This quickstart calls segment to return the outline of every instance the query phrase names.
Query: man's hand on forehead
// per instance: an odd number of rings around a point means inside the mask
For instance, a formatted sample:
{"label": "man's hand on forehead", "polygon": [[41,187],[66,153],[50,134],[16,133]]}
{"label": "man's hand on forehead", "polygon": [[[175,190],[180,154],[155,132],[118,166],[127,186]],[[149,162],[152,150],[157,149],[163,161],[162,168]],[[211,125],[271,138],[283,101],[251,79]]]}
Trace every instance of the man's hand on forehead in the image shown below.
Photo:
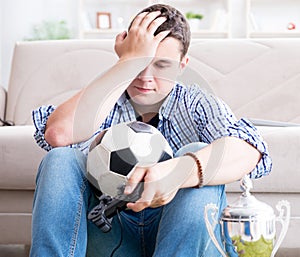
{"label": "man's hand on forehead", "polygon": [[163,31],[154,36],[154,34],[158,27],[164,23],[168,18],[161,16],[161,11],[155,11],[153,12],[143,12],[136,16],[132,23],[128,33],[124,32],[120,34],[116,37],[115,50],[121,60],[126,60],[134,58],[147,57],[153,58],[155,56],[156,50],[159,44],[171,31]]}

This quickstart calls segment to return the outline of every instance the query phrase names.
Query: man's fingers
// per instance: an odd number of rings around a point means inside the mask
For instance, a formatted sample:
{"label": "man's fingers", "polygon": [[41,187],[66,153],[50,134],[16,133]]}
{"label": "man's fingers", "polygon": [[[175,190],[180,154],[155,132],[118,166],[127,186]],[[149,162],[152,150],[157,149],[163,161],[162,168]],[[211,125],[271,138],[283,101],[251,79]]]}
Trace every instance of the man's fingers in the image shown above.
{"label": "man's fingers", "polygon": [[128,32],[124,31],[120,33],[116,36],[116,41],[115,39],[116,43],[121,42],[126,38],[127,34],[127,33]]}
{"label": "man's fingers", "polygon": [[128,202],[127,207],[137,212],[142,210],[150,206],[151,206],[152,203],[156,193],[155,188],[152,184],[152,186],[147,183],[142,182],[140,183],[144,183],[144,189],[143,191],[140,199],[134,203],[129,203]]}
{"label": "man's fingers", "polygon": [[149,27],[148,25],[148,31],[152,34],[150,35],[154,35],[155,32],[158,28],[160,26],[168,19],[165,17],[159,17],[155,19],[150,23]]}
{"label": "man's fingers", "polygon": [[134,203],[128,203],[127,206],[129,208],[136,212],[142,211],[144,209],[149,207],[154,208],[156,208],[167,204],[172,201],[172,200],[175,196],[178,190],[178,189],[166,194],[158,196],[156,191],[155,191],[153,186],[148,186],[147,188],[147,183],[145,183],[144,190],[144,191],[140,199]]}
{"label": "man's fingers", "polygon": [[154,184],[150,182],[151,183],[146,182],[142,182],[144,183],[144,189],[142,193],[141,198],[136,202],[139,203],[145,203],[149,206],[155,197],[156,193],[156,188]]}
{"label": "man's fingers", "polygon": [[170,30],[165,30],[167,31],[163,31],[156,35],[155,38],[158,42],[160,42],[167,37],[170,32]]}
{"label": "man's fingers", "polygon": [[122,45],[122,43],[126,37],[127,36],[127,32],[125,31],[124,31],[120,33],[116,36],[115,41],[115,48],[116,52],[118,50],[117,48],[121,43]]}
{"label": "man's fingers", "polygon": [[129,29],[139,28],[140,25],[144,18],[148,13],[149,12],[144,12],[140,13],[140,14],[136,16],[131,25],[131,28]]}
{"label": "man's fingers", "polygon": [[151,12],[146,15],[143,19],[140,24],[140,27],[145,30],[148,30],[149,27],[156,18],[160,15],[161,15],[161,12],[159,11],[154,11],[156,12]]}
{"label": "man's fingers", "polygon": [[128,178],[126,188],[125,186],[124,193],[127,194],[131,194],[134,190],[138,183],[142,181],[146,173],[146,169],[144,168],[139,167],[135,167],[133,171],[130,173]]}

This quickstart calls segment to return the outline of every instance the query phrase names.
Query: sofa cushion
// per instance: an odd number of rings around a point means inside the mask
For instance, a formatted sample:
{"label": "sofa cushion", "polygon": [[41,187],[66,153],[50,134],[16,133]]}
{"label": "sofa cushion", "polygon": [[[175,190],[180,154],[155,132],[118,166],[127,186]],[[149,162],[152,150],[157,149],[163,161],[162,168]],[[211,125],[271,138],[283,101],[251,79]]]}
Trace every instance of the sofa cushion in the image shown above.
{"label": "sofa cushion", "polygon": [[[0,189],[35,189],[35,178],[38,166],[46,152],[38,147],[35,143],[32,136],[34,130],[33,126],[17,126],[13,127],[0,127],[0,145],[4,152],[1,156],[0,183]],[[270,175],[254,181],[254,192],[289,192],[291,193],[300,192],[299,151],[298,147],[300,144],[300,127],[258,127],[268,144],[270,153],[273,160],[273,169]],[[229,192],[239,191],[239,186],[234,183],[227,187]]]}
{"label": "sofa cushion", "polygon": [[[209,84],[204,87],[209,87],[211,91],[224,100],[233,110],[235,114],[239,117],[255,118],[300,123],[300,114],[299,110],[300,96],[299,92],[300,80],[300,39],[236,39],[230,40],[226,39],[214,40],[193,40],[190,49],[190,64],[189,68],[196,74]],[[197,80],[197,76],[188,76],[190,80]]]}
{"label": "sofa cushion", "polygon": [[33,138],[34,126],[11,126],[9,127],[0,127],[0,147],[1,151],[0,160],[1,165],[0,172],[0,189],[8,189],[12,190],[17,189],[35,189],[35,179],[38,166],[42,158],[47,153],[37,146]]}
{"label": "sofa cushion", "polygon": [[16,43],[13,59],[7,99],[7,104],[6,119],[14,121],[18,125],[32,124],[31,117],[31,111],[39,106],[49,104],[58,104],[75,94],[77,91],[85,86],[97,75],[105,70],[113,64],[117,58],[113,51],[113,42],[104,40],[100,43],[96,41],[72,40],[60,41],[24,42]]}

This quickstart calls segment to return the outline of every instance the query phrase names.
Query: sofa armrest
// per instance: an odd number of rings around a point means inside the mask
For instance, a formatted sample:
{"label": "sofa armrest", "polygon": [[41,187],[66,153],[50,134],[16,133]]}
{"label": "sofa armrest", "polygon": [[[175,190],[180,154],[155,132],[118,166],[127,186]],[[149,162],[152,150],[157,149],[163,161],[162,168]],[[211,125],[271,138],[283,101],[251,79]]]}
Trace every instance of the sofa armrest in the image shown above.
{"label": "sofa armrest", "polygon": [[4,114],[5,116],[6,98],[6,91],[4,87],[0,86],[0,118],[4,120],[5,119]]}
{"label": "sofa armrest", "polygon": [[[268,176],[258,179],[253,179],[253,192],[262,192],[285,193],[300,193],[300,167],[299,163],[300,155],[300,126],[286,127],[257,126],[263,137],[266,140],[273,163],[272,171]],[[226,186],[226,190],[229,192],[241,192],[238,183],[240,182],[235,182]]]}
{"label": "sofa armrest", "polygon": [[42,158],[47,153],[37,146],[33,138],[34,128],[33,126],[4,126],[0,128],[0,157],[1,161],[0,172],[0,189],[35,189],[35,179],[38,166]]}

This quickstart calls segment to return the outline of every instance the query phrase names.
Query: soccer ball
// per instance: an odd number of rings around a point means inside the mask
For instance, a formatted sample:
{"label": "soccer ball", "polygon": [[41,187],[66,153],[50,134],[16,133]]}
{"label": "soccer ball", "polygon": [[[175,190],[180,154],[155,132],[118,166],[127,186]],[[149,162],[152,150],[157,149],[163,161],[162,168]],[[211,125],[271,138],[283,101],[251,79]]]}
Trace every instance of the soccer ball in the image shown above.
{"label": "soccer ball", "polygon": [[116,198],[121,192],[120,191],[126,183],[127,179],[131,172],[136,166],[145,167],[150,166],[158,162],[172,158],[173,156],[172,150],[168,143],[161,133],[154,127],[143,122],[133,121],[135,122],[122,123],[115,125],[103,131],[95,138],[90,147],[87,159],[87,178],[95,187],[103,193]]}

